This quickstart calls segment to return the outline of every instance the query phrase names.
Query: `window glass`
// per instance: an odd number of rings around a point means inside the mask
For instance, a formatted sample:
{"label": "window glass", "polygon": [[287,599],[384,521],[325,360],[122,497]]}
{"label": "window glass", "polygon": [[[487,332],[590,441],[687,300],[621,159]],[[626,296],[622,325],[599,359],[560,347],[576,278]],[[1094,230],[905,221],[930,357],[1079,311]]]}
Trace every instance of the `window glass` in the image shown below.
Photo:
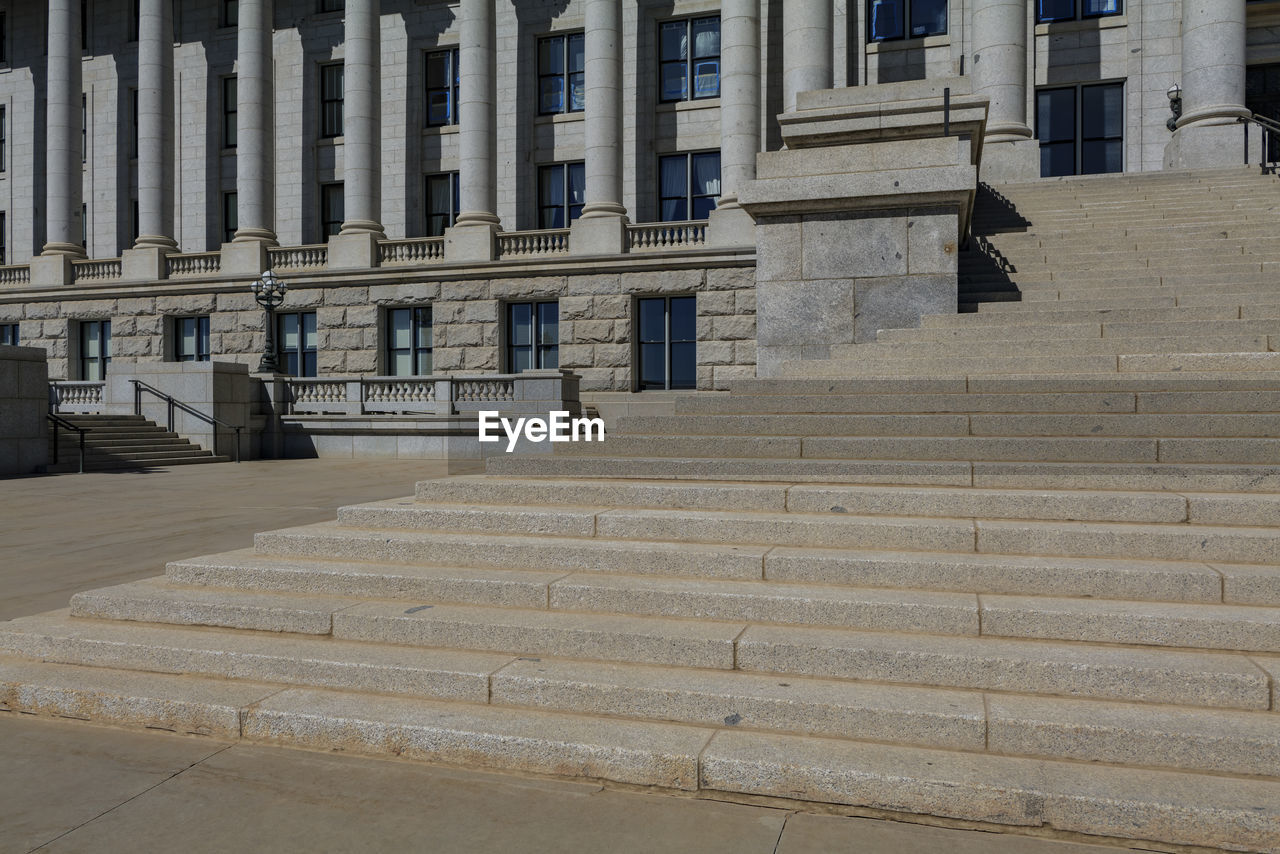
{"label": "window glass", "polygon": [[14,323],[12,324],[0,324],[0,345],[15,346],[19,345],[19,324]]}
{"label": "window glass", "polygon": [[1083,5],[1082,14],[1086,17],[1090,17],[1119,14],[1121,11],[1121,4],[1120,0],[1083,0]]}
{"label": "window glass", "polygon": [[905,15],[904,0],[872,0],[870,10],[870,38],[874,41],[903,38],[905,34]]}
{"label": "window glass", "polygon": [[458,49],[430,52],[426,57],[426,109],[428,126],[440,126],[458,123],[457,99],[459,82],[458,73]]}
{"label": "window glass", "polygon": [[584,34],[579,33],[568,36],[567,47],[568,54],[567,61],[567,74],[569,98],[569,111],[579,111],[585,109],[585,87],[584,83],[585,63],[585,41]]}
{"label": "window glass", "polygon": [[1124,171],[1124,83],[1108,83],[1037,91],[1036,110],[1037,137],[1040,141],[1042,177]]}
{"label": "window glass", "polygon": [[1119,84],[1082,87],[1082,127],[1081,174],[1111,173],[1123,171],[1123,89]]}
{"label": "window glass", "polygon": [[696,300],[693,296],[643,298],[637,301],[638,321],[638,353],[639,357],[638,384],[641,389],[680,389],[696,387]]}
{"label": "window glass", "polygon": [[948,0],[911,0],[910,10],[911,20],[911,37],[920,37],[947,33]]}
{"label": "window glass", "polygon": [[458,207],[458,180],[457,173],[442,173],[426,177],[426,214],[427,236],[442,236],[447,228],[452,226],[456,218]]}
{"label": "window glass", "polygon": [[677,101],[692,98],[718,97],[720,92],[720,18],[715,16],[662,22],[659,26],[659,88],[661,101]]}
{"label": "window glass", "polygon": [[1043,90],[1037,93],[1037,136],[1040,141],[1041,175],[1045,177],[1075,174],[1075,88],[1053,90]]}
{"label": "window glass", "polygon": [[683,155],[661,157],[660,164],[660,221],[683,221],[688,219],[687,182],[687,157]]}
{"label": "window glass", "polygon": [[321,124],[321,136],[326,137],[337,137],[343,134],[344,69],[342,64],[329,64],[321,67],[321,97],[322,101]]}

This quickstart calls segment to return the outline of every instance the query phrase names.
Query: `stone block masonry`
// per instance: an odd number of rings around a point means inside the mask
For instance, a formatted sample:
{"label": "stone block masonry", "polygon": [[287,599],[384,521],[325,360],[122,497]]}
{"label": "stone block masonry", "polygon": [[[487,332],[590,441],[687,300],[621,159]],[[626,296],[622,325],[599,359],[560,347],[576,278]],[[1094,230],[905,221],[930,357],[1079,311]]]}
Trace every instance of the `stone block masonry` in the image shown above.
{"label": "stone block masonry", "polygon": [[29,474],[46,464],[48,455],[47,429],[44,416],[48,408],[48,368],[45,353],[39,348],[0,346],[0,476]]}

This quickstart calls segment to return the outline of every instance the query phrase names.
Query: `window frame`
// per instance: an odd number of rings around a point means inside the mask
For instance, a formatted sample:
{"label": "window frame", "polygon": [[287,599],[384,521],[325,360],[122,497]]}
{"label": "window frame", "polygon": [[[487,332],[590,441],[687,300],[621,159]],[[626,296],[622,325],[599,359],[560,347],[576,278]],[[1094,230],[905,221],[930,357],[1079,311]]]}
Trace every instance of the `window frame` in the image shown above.
{"label": "window frame", "polygon": [[[694,174],[693,165],[695,157],[715,154],[720,160],[720,169],[718,169],[717,190],[722,190],[722,161],[720,149],[707,150],[658,155],[657,185],[658,211],[657,222],[682,222],[699,221],[703,219],[694,216],[695,199],[712,199],[711,212],[717,207],[721,193],[693,193]],[[681,158],[685,159],[685,192],[683,197],[667,196],[663,194],[663,161],[674,161]],[[682,198],[688,216],[683,219],[665,219],[663,215],[664,201]]]}
{"label": "window frame", "polygon": [[[388,306],[383,312],[383,346],[382,351],[384,376],[413,377],[430,376],[434,369],[434,321],[432,305],[421,305]],[[395,321],[397,312],[408,312],[409,347],[395,347]],[[396,372],[396,362],[398,354],[408,355],[413,372],[405,374]],[[427,333],[427,344],[421,344],[421,332],[425,329]],[[426,372],[421,371],[423,357],[429,366]]]}
{"label": "window frame", "polygon": [[[659,103],[675,103],[720,98],[722,85],[722,48],[721,44],[722,28],[722,17],[719,11],[714,14],[699,14],[657,21],[657,87]],[[714,19],[717,23],[717,53],[704,56],[694,56],[693,24]],[[686,58],[662,59],[662,35],[664,27],[683,22],[685,29]],[[695,68],[698,62],[713,62],[716,66],[715,93],[699,95],[694,92]],[[680,97],[670,98],[666,96],[663,85],[665,68],[676,65],[684,65],[683,78],[683,93]]]}
{"label": "window frame", "polygon": [[238,230],[238,194],[236,190],[222,192],[222,228],[224,243],[230,243],[234,241],[235,234]]}
{"label": "window frame", "polygon": [[[282,374],[298,377],[318,377],[318,320],[316,311],[299,311],[275,312],[276,333],[275,340],[277,363]],[[285,326],[288,318],[294,318],[298,326],[297,330],[299,346],[293,349],[285,347]],[[312,331],[312,346],[307,347],[306,319],[309,315],[311,319]],[[290,356],[294,359],[293,366],[302,372],[290,371]]]}
{"label": "window frame", "polygon": [[[1125,125],[1127,110],[1128,87],[1125,79],[1040,87],[1035,88],[1034,115],[1034,137],[1040,144],[1041,149],[1047,144],[1061,143],[1066,140],[1041,140],[1040,94],[1044,93],[1068,91],[1073,93],[1074,112],[1073,123],[1074,171],[1068,175],[1051,177],[1065,177],[1092,174],[1120,174],[1124,172],[1127,159]],[[1084,90],[1108,87],[1119,87],[1122,101],[1120,112],[1120,135],[1112,137],[1092,137],[1087,140],[1084,135]],[[1105,141],[1116,140],[1120,141],[1121,161],[1119,172],[1083,172],[1085,141]]]}
{"label": "window frame", "polygon": [[7,105],[0,105],[0,173],[7,171],[8,160],[7,153],[7,131],[8,127],[7,118]]}
{"label": "window frame", "polygon": [[[678,294],[658,294],[638,295],[633,302],[633,321],[635,354],[633,376],[633,385],[636,392],[664,390],[695,390],[697,386],[697,299],[694,293]],[[672,302],[688,300],[692,312],[693,338],[675,340],[672,336]],[[643,305],[651,301],[663,302],[663,339],[646,341],[643,319]],[[674,385],[672,379],[673,373],[672,369],[676,345],[692,345],[692,379],[690,384]],[[662,344],[664,382],[660,385],[645,380],[646,345]]]}
{"label": "window frame", "polygon": [[[319,120],[320,139],[336,139],[344,136],[344,114],[345,72],[344,63],[340,61],[323,63],[319,67],[319,85],[320,107]],[[337,70],[338,95],[334,96],[329,90],[329,86],[334,82],[330,74]]]}
{"label": "window frame", "polygon": [[[559,368],[560,324],[558,299],[536,299],[507,302],[504,308],[504,363],[508,373],[521,373],[527,370],[553,370]],[[528,344],[516,344],[514,333],[516,326],[515,312],[520,309],[528,309],[530,337]],[[555,318],[554,340],[549,343],[544,341],[543,332],[548,327],[543,309],[549,309]],[[529,367],[517,368],[517,356],[522,353],[527,354]]]}
{"label": "window frame", "polygon": [[[579,30],[551,34],[537,38],[536,54],[538,67],[537,82],[537,95],[538,115],[552,115],[578,113],[585,111],[585,33]],[[543,71],[543,45],[559,42],[558,49],[560,54],[561,72]],[[560,104],[558,109],[544,109],[544,80],[558,79],[560,83]],[[573,39],[580,41],[582,48],[582,71],[572,71],[570,67],[570,44]],[[579,83],[582,91],[581,106],[574,108],[570,106],[574,77]]]}
{"label": "window frame", "polygon": [[9,36],[8,15],[7,10],[0,10],[0,65],[9,65]]}
{"label": "window frame", "polygon": [[[328,237],[340,233],[342,224],[345,220],[345,209],[344,182],[324,182],[320,186],[320,211],[319,224],[321,243],[327,242]],[[336,198],[338,210],[334,211],[334,202]]]}
{"label": "window frame", "polygon": [[[423,68],[424,98],[424,127],[440,127],[453,126],[459,123],[458,103],[460,92],[460,49],[456,46],[449,46],[424,52]],[[446,58],[446,86],[430,86],[430,66],[433,59],[442,56]],[[446,115],[444,121],[431,121],[431,106],[433,94],[444,93],[446,98]]]}
{"label": "window frame", "polygon": [[221,90],[222,106],[221,141],[222,149],[236,149],[238,145],[238,75],[232,74],[221,77]]}
{"label": "window frame", "polygon": [[[460,205],[460,190],[459,171],[429,173],[424,176],[424,226],[425,236],[432,237],[443,236],[445,230],[455,224]],[[433,202],[432,182],[445,179],[449,185],[447,213],[443,214],[433,211]],[[434,219],[445,216],[445,224],[437,231],[434,226]]]}
{"label": "window frame", "polygon": [[1052,17],[1043,14],[1044,0],[1036,0],[1036,7],[1035,11],[1037,24],[1044,24],[1083,20],[1093,20],[1108,17],[1120,16],[1125,14],[1124,5],[1124,0],[1114,0],[1117,7],[1115,11],[1090,13],[1085,11],[1085,5],[1088,0],[1071,0],[1073,7],[1073,14],[1069,16]]}
{"label": "window frame", "polygon": [[[585,161],[566,161],[564,162],[539,165],[537,173],[537,210],[536,223],[538,229],[566,228],[580,216],[585,203],[586,182]],[[562,203],[552,204],[546,201],[543,194],[544,186],[544,175],[548,175],[557,169],[561,171],[559,180]],[[570,201],[570,180],[571,172],[576,169],[581,176],[583,202],[575,203]],[[546,225],[547,220],[544,214],[558,212],[564,217],[562,225]]]}
{"label": "window frame", "polygon": [[0,324],[0,345],[11,346],[20,346],[20,322],[5,322]]}
{"label": "window frame", "polygon": [[321,14],[345,11],[345,0],[317,0],[316,4],[317,14]]}
{"label": "window frame", "polygon": [[140,108],[140,91],[138,87],[130,87],[126,90],[129,94],[131,114],[131,139],[130,160],[137,160],[139,156],[140,130],[139,120]]}
{"label": "window frame", "polygon": [[[866,0],[866,14],[867,30],[866,39],[868,43],[879,43],[928,38],[934,36],[949,34],[951,13],[949,0],[944,1],[945,20],[942,30],[930,30],[919,33],[913,32],[916,13],[915,4],[921,0]],[[883,2],[896,2],[901,4],[901,31],[898,35],[877,36],[875,28],[875,8]]]}
{"label": "window frame", "polygon": [[[210,338],[210,316],[207,314],[175,316],[171,318],[171,329],[173,362],[206,362],[211,361]],[[184,333],[183,324],[190,321],[194,323],[193,335],[196,349],[194,353],[189,354],[185,353],[183,347]]]}
{"label": "window frame", "polygon": [[[111,362],[111,319],[82,319],[77,321],[78,363],[80,381],[104,381]],[[99,353],[95,356],[87,355],[88,331],[97,327],[99,335]],[[91,377],[90,373],[98,373],[98,377]],[[91,365],[96,366],[94,370],[89,370]]]}
{"label": "window frame", "polygon": [[238,27],[238,4],[239,0],[221,0],[219,8],[219,26],[222,28]]}
{"label": "window frame", "polygon": [[0,211],[0,265],[8,265],[8,260],[7,249],[8,245],[7,232],[7,211]]}

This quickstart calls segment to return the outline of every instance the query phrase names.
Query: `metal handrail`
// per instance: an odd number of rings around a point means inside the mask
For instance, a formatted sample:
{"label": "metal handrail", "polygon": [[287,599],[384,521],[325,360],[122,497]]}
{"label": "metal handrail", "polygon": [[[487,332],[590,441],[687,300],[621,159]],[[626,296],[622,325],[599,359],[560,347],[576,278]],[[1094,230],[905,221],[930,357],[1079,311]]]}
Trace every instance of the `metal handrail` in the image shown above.
{"label": "metal handrail", "polygon": [[1280,121],[1252,112],[1249,116],[1242,116],[1237,120],[1244,125],[1244,162],[1246,166],[1250,165],[1250,136],[1249,129],[1251,124],[1257,125],[1262,131],[1260,165],[1263,171],[1273,173],[1277,171],[1276,163],[1280,158],[1280,152],[1273,151],[1273,134],[1280,136]]}
{"label": "metal handrail", "polygon": [[135,415],[142,415],[142,392],[146,391],[167,402],[167,428],[170,433],[175,432],[175,409],[180,409],[188,414],[200,419],[214,427],[215,445],[213,452],[217,453],[216,443],[217,425],[235,431],[235,463],[241,463],[240,443],[243,426],[230,425],[212,416],[202,412],[145,382],[137,379],[129,379],[134,386]]}
{"label": "metal handrail", "polygon": [[58,415],[53,413],[47,413],[46,418],[54,424],[54,437],[53,464],[57,465],[59,461],[59,428],[72,430],[79,434],[79,473],[84,473],[85,453],[85,433],[90,432],[89,428],[83,428],[77,426]]}

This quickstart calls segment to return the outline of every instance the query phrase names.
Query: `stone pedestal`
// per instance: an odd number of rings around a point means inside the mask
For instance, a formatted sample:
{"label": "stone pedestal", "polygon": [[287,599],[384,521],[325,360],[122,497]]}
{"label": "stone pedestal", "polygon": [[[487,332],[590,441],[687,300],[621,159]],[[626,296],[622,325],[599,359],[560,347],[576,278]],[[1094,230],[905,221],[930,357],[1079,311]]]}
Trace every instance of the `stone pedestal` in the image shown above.
{"label": "stone pedestal", "polygon": [[496,258],[496,238],[499,228],[496,224],[482,223],[446,228],[444,238],[444,256],[447,263],[464,262],[491,261]]}
{"label": "stone pedestal", "polygon": [[[1216,124],[1204,122],[1178,128],[1165,150],[1165,170],[1185,170],[1219,168],[1245,164],[1245,125],[1231,118]],[[1250,162],[1257,164],[1260,158],[1261,130],[1253,126],[1251,130]]]}
{"label": "stone pedestal", "polygon": [[30,262],[30,278],[32,286],[40,287],[70,285],[73,280],[72,256],[67,254],[48,254],[33,257]]}
{"label": "stone pedestal", "polygon": [[379,257],[378,234],[360,231],[331,236],[328,241],[327,265],[329,269],[369,269],[379,266]]}
{"label": "stone pedestal", "polygon": [[[756,179],[744,185],[739,195],[742,207],[755,218],[757,253],[757,352],[759,376],[777,375],[783,361],[830,358],[840,346],[874,340],[878,329],[919,326],[921,316],[957,311],[957,253],[966,235],[977,186],[987,111],[987,99],[971,96],[967,79],[950,79],[801,93],[795,111],[779,117],[786,149],[759,155]],[[944,136],[944,88],[951,89],[950,136]]]}
{"label": "stone pedestal", "polygon": [[623,216],[597,216],[579,218],[571,223],[569,247],[571,255],[615,255],[627,252],[627,219]]}
{"label": "stone pedestal", "polygon": [[706,238],[706,244],[713,247],[736,248],[755,246],[755,221],[750,214],[738,204],[731,207],[714,209],[709,216]]}
{"label": "stone pedestal", "polygon": [[122,252],[122,280],[140,282],[157,281],[167,277],[167,258],[168,252],[160,247],[149,247],[129,249]]}
{"label": "stone pedestal", "polygon": [[221,274],[231,277],[245,276],[255,279],[268,268],[267,242],[255,240],[253,241],[240,241],[221,244]]}
{"label": "stone pedestal", "polygon": [[1033,139],[1014,141],[993,142],[989,139],[984,143],[980,173],[980,179],[985,182],[1025,182],[1041,178],[1039,142]]}
{"label": "stone pedestal", "polygon": [[0,476],[31,474],[48,463],[49,435],[45,416],[49,407],[48,365],[46,351],[41,348],[0,346]]}

